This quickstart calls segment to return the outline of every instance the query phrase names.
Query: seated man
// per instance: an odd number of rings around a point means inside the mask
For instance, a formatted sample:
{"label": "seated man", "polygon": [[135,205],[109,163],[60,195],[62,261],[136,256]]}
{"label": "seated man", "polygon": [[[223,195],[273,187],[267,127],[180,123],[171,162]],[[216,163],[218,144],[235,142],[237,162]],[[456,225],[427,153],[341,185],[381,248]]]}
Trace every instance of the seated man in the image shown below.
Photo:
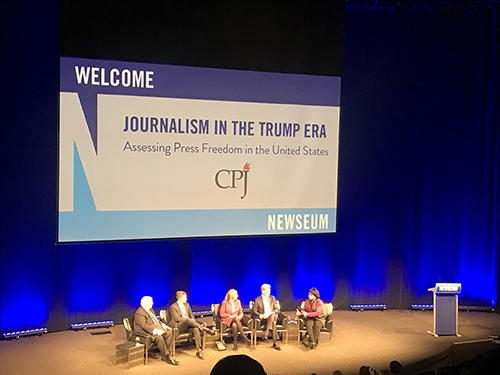
{"label": "seated man", "polygon": [[193,334],[197,351],[196,354],[198,358],[203,359],[203,355],[201,343],[201,333],[206,332],[211,335],[215,335],[215,331],[209,329],[196,321],[189,305],[187,302],[187,293],[184,291],[176,291],[176,297],[177,301],[171,305],[169,309],[172,323],[175,323],[180,333],[189,332]]}
{"label": "seated man", "polygon": [[171,354],[173,339],[172,329],[158,320],[154,311],[152,308],[153,304],[153,299],[149,296],[144,296],[141,300],[141,306],[137,310],[134,317],[134,331],[139,334],[148,335],[152,335],[155,343],[157,344],[162,356],[162,359],[168,363],[174,365],[178,365],[179,363]]}
{"label": "seated man", "polygon": [[251,310],[253,318],[259,318],[266,327],[262,337],[264,341],[266,341],[270,330],[272,331],[273,343],[273,348],[280,351],[281,349],[277,341],[277,322],[279,310],[277,301],[276,301],[275,297],[270,295],[271,291],[271,287],[268,283],[261,286],[261,296],[257,297],[254,302]]}

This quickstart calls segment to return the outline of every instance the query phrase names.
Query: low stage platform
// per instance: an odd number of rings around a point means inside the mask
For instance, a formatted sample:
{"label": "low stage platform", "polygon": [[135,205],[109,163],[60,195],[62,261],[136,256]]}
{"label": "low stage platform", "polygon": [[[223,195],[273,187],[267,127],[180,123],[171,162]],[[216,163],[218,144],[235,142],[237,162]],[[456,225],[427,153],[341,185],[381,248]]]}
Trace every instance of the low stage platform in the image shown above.
{"label": "low stage platform", "polygon": [[[197,359],[193,348],[177,348],[176,358],[181,362],[180,366],[174,367],[153,357],[147,365],[141,365],[129,369],[123,364],[115,365],[115,346],[126,342],[124,326],[120,324],[110,327],[110,334],[91,335],[91,332],[107,331],[102,329],[79,331],[64,331],[13,340],[0,340],[0,373],[12,375],[36,374],[41,375],[69,374],[73,375],[164,374],[208,374],[219,358],[234,354],[246,354],[261,362],[268,374],[306,374],[331,375],[334,370],[340,370],[345,374],[357,374],[360,365],[367,365],[385,371],[391,359],[400,361],[409,373],[416,373],[432,366],[454,365],[496,346],[490,341],[467,343],[471,341],[487,339],[491,335],[500,335],[500,314],[477,312],[459,312],[459,331],[461,337],[433,337],[426,332],[432,329],[432,311],[387,310],[383,311],[337,311],[333,312],[334,332],[331,341],[323,334],[317,349],[310,350],[298,344],[293,327],[287,345],[283,344],[281,353],[272,349],[271,345],[260,342],[253,349],[241,344],[236,353],[229,344],[226,351],[217,351],[214,340],[207,340],[204,360]],[[203,319],[211,322],[211,317]]]}

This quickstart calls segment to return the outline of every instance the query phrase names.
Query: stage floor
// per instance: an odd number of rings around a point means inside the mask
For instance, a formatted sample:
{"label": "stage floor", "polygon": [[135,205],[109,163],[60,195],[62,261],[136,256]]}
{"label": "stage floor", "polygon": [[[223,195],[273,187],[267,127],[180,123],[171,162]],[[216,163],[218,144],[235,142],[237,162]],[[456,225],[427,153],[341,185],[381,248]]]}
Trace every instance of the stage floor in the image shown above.
{"label": "stage floor", "polygon": [[288,345],[283,344],[281,353],[273,350],[270,345],[259,342],[254,349],[241,344],[237,353],[232,350],[230,344],[227,351],[218,352],[213,341],[207,343],[204,361],[196,359],[194,349],[177,349],[176,357],[182,365],[175,367],[153,358],[147,366],[140,366],[128,369],[123,365],[115,365],[115,345],[125,342],[125,333],[122,324],[110,328],[111,334],[91,335],[94,330],[80,331],[65,331],[7,341],[0,341],[0,373],[12,375],[20,374],[64,374],[81,375],[114,374],[209,374],[211,369],[220,358],[234,354],[246,354],[260,361],[268,374],[306,374],[331,375],[334,370],[340,370],[345,374],[357,374],[360,366],[365,364],[384,371],[391,360],[398,360],[410,369],[422,368],[432,363],[449,364],[453,362],[458,363],[492,347],[490,343],[454,345],[454,343],[485,339],[490,335],[500,335],[500,315],[494,313],[474,312],[459,312],[459,332],[461,337],[434,337],[426,332],[432,329],[432,311],[389,310],[356,312],[348,311],[334,311],[335,328],[332,340],[328,341],[328,335],[322,335],[318,348],[312,351],[298,344],[295,335],[290,335]]}

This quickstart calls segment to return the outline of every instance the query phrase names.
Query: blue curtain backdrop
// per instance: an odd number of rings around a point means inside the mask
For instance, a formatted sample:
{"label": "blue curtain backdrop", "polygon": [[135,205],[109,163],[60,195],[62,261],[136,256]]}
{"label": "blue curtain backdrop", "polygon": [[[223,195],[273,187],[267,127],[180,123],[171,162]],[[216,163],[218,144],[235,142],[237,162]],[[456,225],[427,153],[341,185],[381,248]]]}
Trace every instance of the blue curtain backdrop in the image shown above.
{"label": "blue curtain backdrop", "polygon": [[195,310],[221,301],[230,286],[238,289],[244,304],[258,295],[260,283],[269,282],[285,308],[291,308],[315,285],[324,300],[333,300],[338,309],[353,303],[387,303],[389,308],[405,308],[411,303],[431,303],[431,296],[426,290],[436,282],[462,282],[461,304],[496,305],[498,278],[499,228],[499,153],[500,133],[499,42],[497,13],[492,9],[414,9],[350,6],[346,7],[339,170],[338,233],[329,235],[170,240],[56,245],[58,52],[57,47],[57,5],[31,3],[2,8],[2,141],[0,331],[45,326],[52,330],[68,328],[70,322],[117,319],[133,312],[143,295],[152,295],[158,308],[171,303],[176,289],[186,289]]}

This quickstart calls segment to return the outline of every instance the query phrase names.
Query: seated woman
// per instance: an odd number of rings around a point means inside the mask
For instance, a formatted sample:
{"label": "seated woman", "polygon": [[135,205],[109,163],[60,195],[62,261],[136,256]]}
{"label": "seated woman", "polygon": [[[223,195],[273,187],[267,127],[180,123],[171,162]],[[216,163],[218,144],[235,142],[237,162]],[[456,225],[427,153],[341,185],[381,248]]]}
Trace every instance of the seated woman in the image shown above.
{"label": "seated woman", "polygon": [[227,293],[225,299],[222,303],[220,309],[220,317],[223,322],[229,327],[231,327],[233,335],[234,340],[234,344],[233,349],[237,351],[237,347],[238,331],[239,331],[242,339],[246,344],[250,345],[251,342],[245,335],[242,323],[245,324],[248,322],[248,317],[244,316],[241,304],[238,298],[238,292],[234,289],[230,289]]}
{"label": "seated woman", "polygon": [[302,343],[313,350],[317,345],[320,332],[325,323],[325,316],[323,312],[323,303],[319,296],[319,291],[315,288],[310,288],[308,295],[308,300],[302,302],[300,309],[297,309],[297,316],[301,316],[304,318],[307,334]]}

